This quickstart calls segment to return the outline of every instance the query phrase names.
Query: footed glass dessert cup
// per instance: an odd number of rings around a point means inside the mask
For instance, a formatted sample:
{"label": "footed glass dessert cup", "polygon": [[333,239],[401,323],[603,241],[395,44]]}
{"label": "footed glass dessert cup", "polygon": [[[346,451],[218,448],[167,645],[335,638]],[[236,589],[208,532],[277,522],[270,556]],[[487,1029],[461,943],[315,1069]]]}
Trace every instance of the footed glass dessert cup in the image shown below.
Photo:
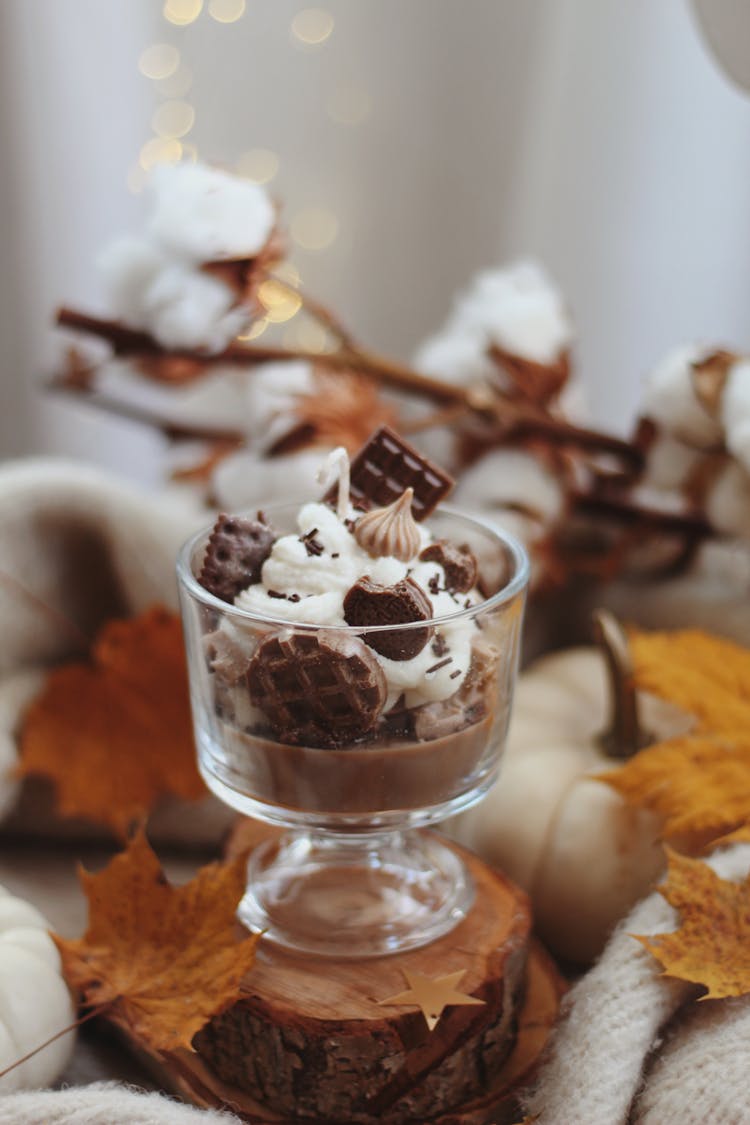
{"label": "footed glass dessert cup", "polygon": [[[284,608],[277,617],[222,600],[198,582],[211,531],[201,531],[181,549],[178,571],[199,767],[208,789],[241,813],[280,828],[250,854],[247,888],[237,913],[243,924],[290,949],[316,955],[359,958],[395,953],[429,943],[461,922],[473,903],[474,888],[459,854],[435,833],[420,831],[478,802],[497,777],[511,707],[529,566],[523,548],[499,528],[441,507],[427,521],[434,539],[470,548],[479,570],[470,595],[452,595],[453,612],[396,625],[314,624],[293,619],[300,597],[267,589],[267,600]],[[300,529],[296,504],[266,508],[264,516],[276,533],[312,542]],[[421,579],[436,593],[443,569],[426,578],[428,563],[419,563]],[[326,554],[316,546],[316,566],[326,568]]]}

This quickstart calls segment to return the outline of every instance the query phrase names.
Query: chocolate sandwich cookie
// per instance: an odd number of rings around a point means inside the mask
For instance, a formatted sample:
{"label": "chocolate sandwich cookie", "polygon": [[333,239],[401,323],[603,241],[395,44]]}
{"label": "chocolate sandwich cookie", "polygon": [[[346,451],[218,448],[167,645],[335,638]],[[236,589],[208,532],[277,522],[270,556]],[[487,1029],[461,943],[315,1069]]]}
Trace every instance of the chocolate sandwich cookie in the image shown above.
{"label": "chocolate sandwich cookie", "polygon": [[218,598],[231,603],[238,594],[247,587],[260,581],[262,565],[270,553],[277,534],[262,518],[251,519],[220,513],[208,542],[202,568],[198,577],[199,583]]}
{"label": "chocolate sandwich cookie", "polygon": [[386,678],[375,656],[360,637],[337,631],[306,633],[282,630],[270,634],[260,643],[250,663],[246,678],[250,699],[263,713],[279,741],[311,747],[343,746],[364,736],[375,726],[387,696]]}
{"label": "chocolate sandwich cookie", "polygon": [[[386,507],[398,499],[410,486],[414,493],[411,505],[414,518],[418,521],[424,520],[451,490],[455,482],[452,477],[426,458],[417,450],[387,426],[381,426],[355,456],[350,465],[350,497],[353,505],[368,510],[374,507]],[[324,497],[325,502],[335,506],[338,489],[332,488]]]}
{"label": "chocolate sandwich cookie", "polygon": [[[432,603],[422,588],[412,579],[408,577],[391,586],[379,585],[365,576],[352,586],[345,596],[343,604],[345,621],[352,627],[375,626],[394,626],[428,620],[432,617]],[[419,654],[428,642],[432,633],[432,627],[362,633],[362,638],[369,646],[386,658],[397,661],[410,660]]]}
{"label": "chocolate sandwich cookie", "polygon": [[477,582],[478,572],[477,560],[467,544],[456,545],[444,540],[439,540],[423,549],[419,556],[420,561],[432,561],[441,566],[445,572],[446,589],[451,593],[465,593],[471,590]]}

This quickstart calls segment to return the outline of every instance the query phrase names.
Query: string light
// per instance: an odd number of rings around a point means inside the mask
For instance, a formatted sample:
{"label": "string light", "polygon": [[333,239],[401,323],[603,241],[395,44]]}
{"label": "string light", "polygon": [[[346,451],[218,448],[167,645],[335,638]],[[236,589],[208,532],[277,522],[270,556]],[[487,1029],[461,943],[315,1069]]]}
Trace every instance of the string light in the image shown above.
{"label": "string light", "polygon": [[180,63],[180,52],[175,46],[165,43],[158,43],[145,48],[141,53],[138,64],[140,72],[146,77],[153,80],[162,80],[168,78],[176,72]]}
{"label": "string light", "polygon": [[268,326],[269,322],[265,317],[253,322],[247,332],[238,335],[237,339],[244,342],[249,342],[258,338],[264,333]]}
{"label": "string light", "polygon": [[257,184],[263,184],[272,180],[279,170],[279,158],[273,151],[263,148],[255,148],[241,155],[236,164],[236,170],[237,174]]}
{"label": "string light", "polygon": [[219,23],[230,23],[235,22],[241,18],[245,11],[246,7],[245,0],[209,0],[208,11],[210,16]]}
{"label": "string light", "polygon": [[183,149],[179,141],[173,138],[154,137],[145,143],[141,149],[139,156],[139,164],[142,169],[147,172],[157,164],[162,163],[177,163],[181,158]]}
{"label": "string light", "polygon": [[291,25],[292,36],[301,44],[308,46],[319,46],[329,38],[334,28],[334,18],[330,12],[321,8],[306,8],[298,12],[293,19]]}
{"label": "string light", "polygon": [[290,224],[290,233],[293,240],[305,250],[313,252],[323,250],[332,244],[338,235],[339,225],[337,218],[330,210],[318,207],[309,207],[302,210],[292,217]]}
{"label": "string light", "polygon": [[163,10],[164,19],[178,26],[185,26],[195,21],[200,14],[203,7],[203,0],[166,0]]}
{"label": "string light", "polygon": [[152,128],[157,135],[164,138],[179,138],[185,136],[192,129],[195,119],[195,111],[189,103],[179,100],[170,100],[159,106],[152,117]]}
{"label": "string light", "polygon": [[269,279],[261,283],[258,289],[258,299],[266,311],[266,318],[271,324],[283,323],[291,319],[301,309],[302,301],[299,295],[273,279]]}
{"label": "string light", "polygon": [[326,103],[326,109],[329,117],[338,124],[351,125],[361,124],[370,114],[372,110],[372,101],[369,93],[362,88],[350,86],[346,87],[342,86],[329,94]]}

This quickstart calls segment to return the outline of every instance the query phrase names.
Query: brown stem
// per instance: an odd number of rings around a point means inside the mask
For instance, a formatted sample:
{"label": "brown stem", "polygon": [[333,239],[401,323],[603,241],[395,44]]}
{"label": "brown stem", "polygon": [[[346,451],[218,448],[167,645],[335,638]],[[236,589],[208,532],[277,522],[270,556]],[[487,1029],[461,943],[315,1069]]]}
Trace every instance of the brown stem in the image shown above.
{"label": "brown stem", "polygon": [[609,727],[599,736],[598,742],[608,757],[626,760],[649,743],[650,738],[642,728],[639,720],[638,703],[632,659],[626,633],[615,616],[604,608],[594,611],[594,625],[595,639],[605,661],[608,675],[610,706]]}
{"label": "brown stem", "polygon": [[[62,307],[57,314],[57,324],[95,335],[109,342],[117,356],[182,357],[210,364],[226,362],[254,365],[271,361],[296,359],[324,363],[330,371],[358,371],[395,390],[425,398],[446,406],[493,416],[507,435],[545,438],[553,443],[616,456],[635,474],[643,467],[643,452],[632,444],[605,433],[576,426],[547,414],[541,409],[532,410],[513,400],[504,399],[493,393],[477,393],[476,389],[453,385],[420,373],[408,366],[371,352],[353,343],[350,335],[323,306],[294,290],[314,315],[340,339],[338,350],[323,354],[302,349],[233,343],[220,353],[208,356],[180,350],[166,351],[148,333],[132,330],[118,322],[90,316]],[[199,366],[194,378],[202,375]]]}
{"label": "brown stem", "polygon": [[585,515],[609,517],[626,526],[641,526],[649,530],[686,536],[699,540],[707,538],[714,534],[713,529],[705,517],[697,513],[678,513],[648,508],[633,501],[626,496],[580,493],[576,493],[571,498],[574,509]]}
{"label": "brown stem", "polygon": [[22,1057],[16,1060],[0,1072],[0,1079],[36,1055],[53,1042],[101,1014],[110,1007],[113,1002],[109,1001],[92,1009],[87,1013],[59,1031],[34,1048]]}

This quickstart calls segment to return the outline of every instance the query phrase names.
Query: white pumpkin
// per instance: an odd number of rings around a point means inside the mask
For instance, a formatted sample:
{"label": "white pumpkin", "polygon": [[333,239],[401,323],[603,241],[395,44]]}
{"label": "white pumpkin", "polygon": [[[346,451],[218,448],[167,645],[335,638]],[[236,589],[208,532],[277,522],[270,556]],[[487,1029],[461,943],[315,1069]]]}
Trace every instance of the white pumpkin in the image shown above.
{"label": "white pumpkin", "polygon": [[[49,934],[47,921],[35,907],[0,887],[0,1071],[4,1069],[73,1022],[75,1013],[69,990],[62,976],[59,953]],[[73,1049],[74,1033],[70,1032],[50,1044],[0,1079],[0,1094],[18,1089],[42,1087],[51,1084],[65,1068]]]}
{"label": "white pumpkin", "polygon": [[[611,649],[607,661],[599,648],[576,648],[542,657],[519,677],[507,745],[498,780],[482,802],[447,825],[449,834],[511,877],[530,893],[537,931],[555,955],[577,963],[587,963],[600,953],[613,926],[651,886],[665,864],[659,838],[659,821],[651,813],[628,806],[613,789],[591,777],[619,764],[603,747],[602,733],[608,725],[611,701],[614,697],[617,738],[632,745],[622,748],[621,757],[637,748],[635,694],[622,678],[616,696],[609,685],[616,667]],[[653,697],[637,696],[645,730],[658,737],[685,726],[685,718]]]}

